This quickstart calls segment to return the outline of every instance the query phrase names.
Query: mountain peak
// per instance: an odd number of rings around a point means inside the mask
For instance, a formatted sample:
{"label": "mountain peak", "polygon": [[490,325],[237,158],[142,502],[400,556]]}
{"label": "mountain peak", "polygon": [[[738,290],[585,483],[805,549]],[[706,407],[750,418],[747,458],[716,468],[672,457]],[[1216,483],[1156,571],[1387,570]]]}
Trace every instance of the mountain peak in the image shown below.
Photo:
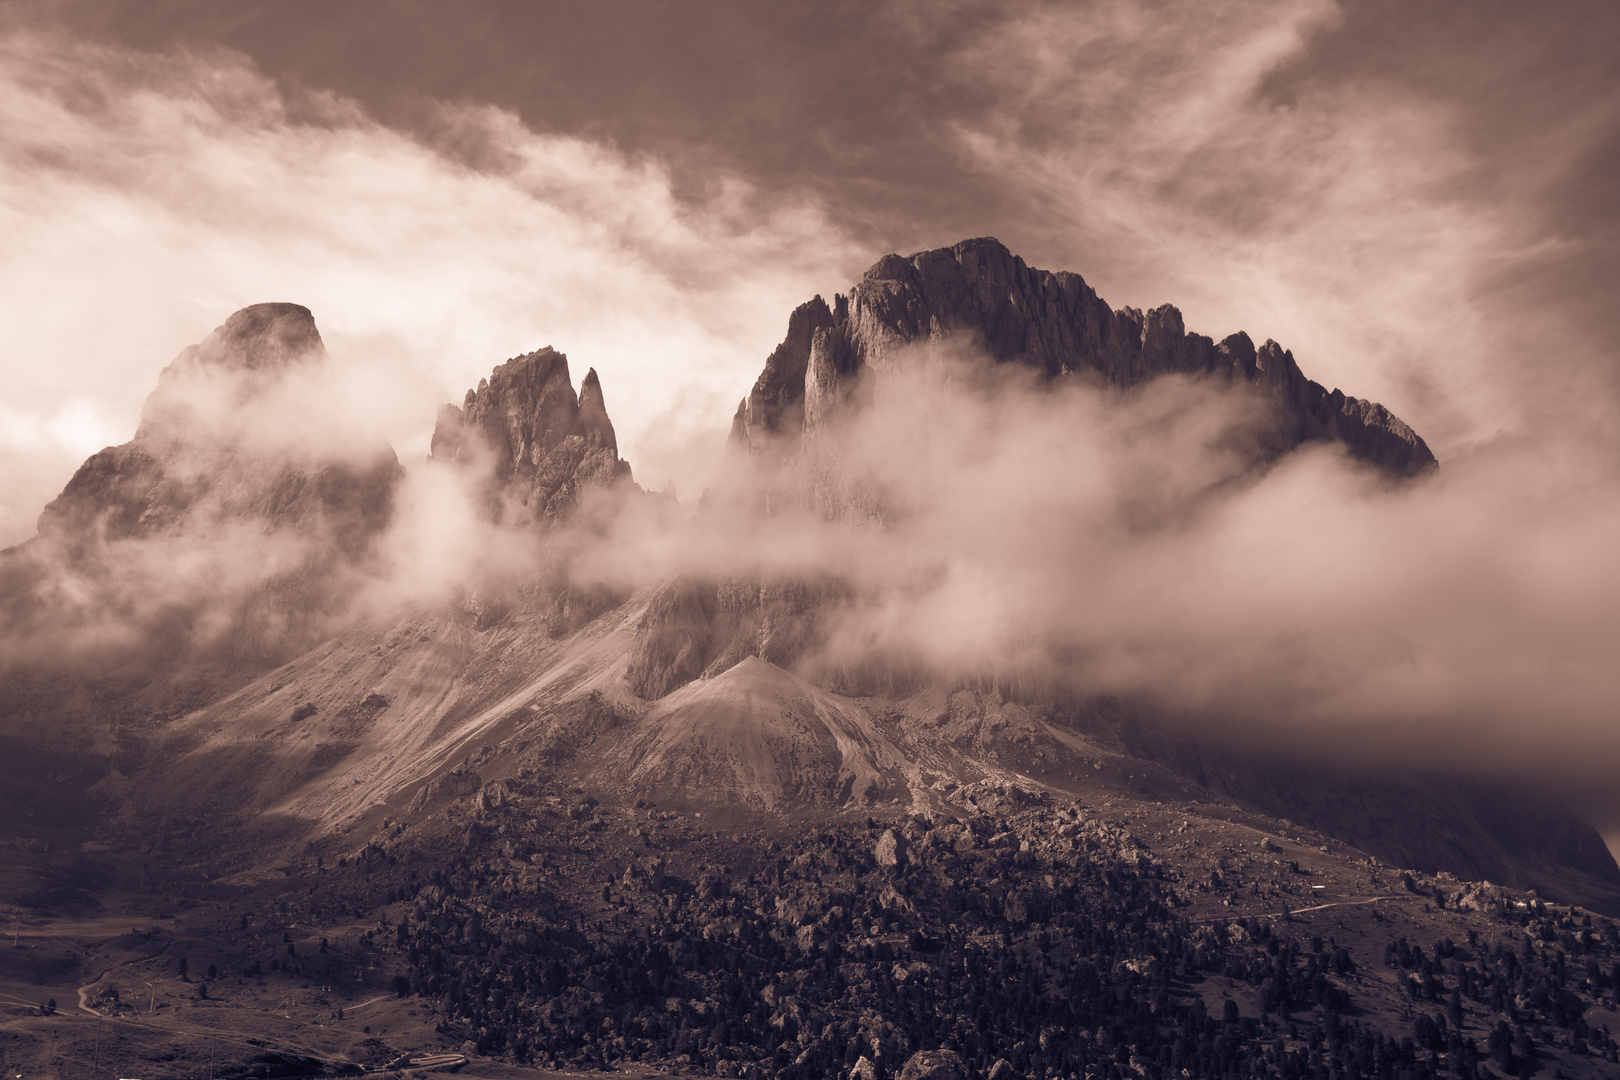
{"label": "mountain peak", "polygon": [[158,384],[144,403],[136,440],[144,442],[154,438],[196,439],[204,426],[221,427],[227,439],[238,426],[232,422],[218,423],[221,415],[235,411],[301,365],[324,362],[327,353],[310,309],[293,303],[275,302],[249,305],[235,312],[200,342],[186,348],[160,373]]}
{"label": "mountain peak", "polygon": [[251,304],[235,312],[197,348],[197,358],[208,362],[233,364],[252,370],[272,369],[325,349],[310,309],[297,304],[282,302]]}
{"label": "mountain peak", "polygon": [[629,465],[618,458],[615,430],[608,416],[599,376],[590,368],[576,396],[570,377],[566,355],[548,346],[505,362],[466,394],[462,408],[447,404],[440,411],[430,448],[430,460],[485,471],[485,498],[490,515],[498,521],[552,520],[574,505],[585,486],[610,484],[629,475]]}
{"label": "mountain peak", "polygon": [[1179,310],[1167,303],[1145,313],[1133,308],[1112,309],[1077,273],[1033,269],[995,238],[982,237],[905,256],[886,254],[830,309],[818,297],[794,312],[784,342],[771,354],[751,395],[739,405],[730,442],[733,449],[761,461],[778,462],[796,452],[802,437],[829,419],[861,382],[915,363],[910,345],[956,339],[970,345],[994,363],[1026,365],[1054,384],[1078,375],[1127,388],[1172,374],[1245,387],[1265,398],[1273,427],[1264,440],[1274,456],[1312,441],[1337,441],[1354,457],[1396,477],[1413,477],[1436,466],[1424,440],[1380,405],[1324,388],[1302,374],[1291,353],[1270,339],[1257,350],[1248,335],[1238,331],[1220,342],[1186,330]]}
{"label": "mountain peak", "polygon": [[[14,609],[43,613],[33,635],[68,634],[115,611],[130,613],[130,655],[161,647],[176,665],[192,651],[275,662],[319,639],[375,565],[376,542],[390,523],[403,470],[385,439],[321,414],[325,352],[311,312],[298,304],[274,303],[244,307],[162,370],[133,439],[91,455],[39,517],[39,535],[13,565],[15,596],[74,596]],[[184,564],[192,578],[179,582],[166,576],[172,564]],[[73,590],[55,590],[65,576],[77,582]]]}

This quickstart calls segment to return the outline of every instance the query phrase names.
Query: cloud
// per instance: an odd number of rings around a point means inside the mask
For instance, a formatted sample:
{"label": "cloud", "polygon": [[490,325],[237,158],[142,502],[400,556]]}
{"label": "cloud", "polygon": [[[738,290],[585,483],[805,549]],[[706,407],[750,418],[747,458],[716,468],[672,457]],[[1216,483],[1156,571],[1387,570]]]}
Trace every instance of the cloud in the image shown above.
{"label": "cloud", "polygon": [[[1620,538],[1620,491],[1605,466],[1570,447],[1502,439],[1422,480],[1393,486],[1328,445],[1308,446],[1256,475],[1247,435],[1261,414],[1257,400],[1209,382],[1167,378],[1128,392],[1074,384],[1051,392],[1031,387],[1017,371],[942,379],[901,368],[884,372],[874,407],[800,460],[800,500],[832,515],[788,513],[764,531],[703,533],[688,571],[839,581],[821,648],[800,658],[807,672],[838,682],[840,670],[912,659],[947,681],[976,673],[1140,700],[1214,731],[1394,766],[1421,764],[1557,784],[1616,817],[1611,779],[1620,762],[1613,712],[1620,686],[1611,655],[1620,635],[1620,577],[1608,555]],[[856,525],[875,494],[889,509],[882,528]]]}
{"label": "cloud", "polygon": [[[941,67],[963,83],[985,87],[995,104],[947,126],[966,167],[1022,192],[1021,218],[1041,222],[1040,257],[1083,272],[1115,304],[1177,303],[1190,326],[1218,338],[1238,328],[1283,342],[1313,378],[1384,403],[1420,431],[1444,460],[1489,440],[1549,421],[1537,393],[1581,398],[1602,366],[1591,347],[1557,311],[1501,298],[1500,283],[1573,255],[1575,239],[1548,230],[1519,185],[1511,190],[1480,182],[1491,165],[1481,156],[1468,103],[1400,84],[1366,64],[1340,79],[1301,79],[1291,74],[1332,51],[1343,14],[1326,0],[1144,6],[1106,1],[1085,8],[1033,3],[992,24]],[[1548,117],[1546,125],[1591,140],[1591,120],[1611,111],[1600,101],[1589,116]]]}
{"label": "cloud", "polygon": [[[287,299],[312,308],[338,364],[350,372],[354,422],[384,431],[406,455],[421,455],[438,402],[457,399],[498,361],[549,344],[569,354],[578,376],[597,367],[627,450],[662,424],[648,448],[681,443],[696,431],[723,432],[730,410],[793,305],[850,274],[851,251],[813,202],[777,201],[761,210],[743,180],[720,175],[703,202],[679,201],[663,166],[584,139],[534,133],[507,112],[474,105],[440,105],[430,134],[413,138],[374,122],[351,102],[328,94],[280,89],[235,53],[136,52],[72,42],[57,36],[13,31],[0,44],[0,286],[3,292],[5,483],[0,489],[0,543],[24,539],[46,493],[59,488],[83,455],[85,439],[49,437],[53,417],[94,417],[98,438],[126,439],[159,368],[239,306]],[[637,460],[648,480],[661,484],[664,462]],[[697,407],[672,418],[668,405],[679,398]],[[705,478],[688,472],[681,486],[698,487]]]}

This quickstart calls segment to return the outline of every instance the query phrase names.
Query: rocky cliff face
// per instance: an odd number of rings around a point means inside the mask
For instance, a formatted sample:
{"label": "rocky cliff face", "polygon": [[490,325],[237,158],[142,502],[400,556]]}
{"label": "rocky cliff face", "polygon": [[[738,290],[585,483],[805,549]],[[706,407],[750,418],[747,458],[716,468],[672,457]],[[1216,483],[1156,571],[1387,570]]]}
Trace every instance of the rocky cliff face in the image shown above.
{"label": "rocky cliff face", "polygon": [[[1237,479],[1307,442],[1337,441],[1354,457],[1394,478],[1411,478],[1436,467],[1424,440],[1380,405],[1327,389],[1305,377],[1291,354],[1271,340],[1257,348],[1245,333],[1217,341],[1185,330],[1180,313],[1168,304],[1148,312],[1112,309],[1075,273],[1033,270],[994,239],[976,239],[906,257],[891,254],[878,261],[847,295],[813,299],[790,314],[787,334],[736,411],[728,441],[728,475],[716,504],[769,514],[788,505],[842,520],[886,525],[905,515],[904,499],[870,471],[871,460],[845,457],[844,446],[864,437],[852,419],[872,416],[880,427],[908,409],[868,412],[872,404],[894,404],[936,375],[971,381],[1004,368],[1049,389],[1080,381],[1130,389],[1168,375],[1204,382],[1245,397],[1241,425],[1231,431],[1231,471],[1220,482]],[[640,627],[631,683],[637,693],[654,698],[749,654],[790,665],[821,637],[826,612],[848,597],[836,582],[793,583],[791,610],[783,611],[782,583],[767,580],[673,585],[649,609]],[[873,657],[838,680],[851,686],[913,684],[904,657]]]}
{"label": "rocky cliff face", "polygon": [[828,604],[848,595],[846,586],[823,576],[815,579],[776,579],[764,582],[740,578],[704,582],[682,579],[666,583],[654,592],[637,622],[626,677],[630,690],[643,698],[658,699],[696,679],[718,676],[749,657],[786,666],[825,641],[825,617]]}
{"label": "rocky cliff face", "polygon": [[774,464],[797,451],[806,434],[826,425],[851,401],[871,394],[887,373],[918,361],[915,345],[954,346],[980,350],[996,363],[1026,365],[1053,382],[1084,375],[1126,388],[1170,373],[1214,379],[1251,387],[1272,405],[1273,425],[1265,434],[1266,448],[1273,457],[1308,441],[1331,440],[1343,443],[1351,455],[1395,476],[1412,477],[1435,467],[1435,459],[1418,434],[1378,404],[1328,390],[1303,375],[1291,354],[1270,340],[1258,348],[1239,331],[1219,342],[1185,330],[1180,312],[1168,304],[1147,312],[1111,309],[1076,273],[1033,270],[994,239],[982,238],[906,257],[889,254],[873,266],[847,296],[838,295],[830,308],[819,296],[792,313],[788,334],[735,414],[729,445],[733,452]]}
{"label": "rocky cliff face", "polygon": [[618,457],[616,439],[595,369],[588,370],[577,396],[571,384],[566,355],[548,347],[503,363],[466,395],[463,406],[447,405],[441,408],[431,446],[431,460],[463,467],[479,477],[488,513],[495,521],[507,524],[529,524],[553,521],[577,504],[583,492],[592,487],[606,488],[631,479],[630,465]]}

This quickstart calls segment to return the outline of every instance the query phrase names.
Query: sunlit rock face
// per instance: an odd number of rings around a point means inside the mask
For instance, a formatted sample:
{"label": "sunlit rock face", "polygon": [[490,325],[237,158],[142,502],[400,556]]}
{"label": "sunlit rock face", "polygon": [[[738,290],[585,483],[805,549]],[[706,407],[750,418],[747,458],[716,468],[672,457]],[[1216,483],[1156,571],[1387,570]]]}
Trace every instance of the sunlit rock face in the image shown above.
{"label": "sunlit rock face", "polygon": [[1349,454],[1393,476],[1412,477],[1435,467],[1435,459],[1419,435],[1380,405],[1327,389],[1304,376],[1290,353],[1271,340],[1258,347],[1241,331],[1220,341],[1185,331],[1180,312],[1168,304],[1147,312],[1110,308],[1077,273],[1034,270],[994,239],[982,238],[908,256],[889,255],[878,261],[852,289],[829,307],[819,296],[793,313],[785,340],[769,358],[750,395],[741,402],[733,422],[730,449],[774,466],[855,405],[881,393],[886,374],[928,362],[942,350],[1028,367],[1053,384],[1079,377],[1130,388],[1169,374],[1212,379],[1249,387],[1262,396],[1270,414],[1262,438],[1263,457],[1274,457],[1308,441],[1342,442]]}
{"label": "sunlit rock face", "polygon": [[630,465],[619,458],[614,428],[608,417],[599,380],[594,368],[587,372],[576,397],[565,355],[548,347],[503,363],[467,395],[461,408],[449,404],[441,408],[431,446],[431,460],[464,468],[479,476],[488,513],[496,521],[507,525],[555,521],[576,505],[585,490],[630,481]]}

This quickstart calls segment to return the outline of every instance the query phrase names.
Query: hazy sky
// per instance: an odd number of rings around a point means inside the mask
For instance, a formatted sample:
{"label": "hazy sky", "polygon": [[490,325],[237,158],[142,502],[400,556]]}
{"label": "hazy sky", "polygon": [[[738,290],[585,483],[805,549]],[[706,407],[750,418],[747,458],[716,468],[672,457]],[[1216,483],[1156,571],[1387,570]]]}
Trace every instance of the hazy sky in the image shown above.
{"label": "hazy sky", "polygon": [[995,234],[1035,266],[1081,271],[1114,305],[1179,304],[1193,329],[1280,339],[1318,380],[1388,403],[1446,457],[1535,424],[1608,430],[1617,332],[1620,13],[1610,5],[1239,3],[1136,4],[374,3],[146,3],[0,4],[0,543],[25,538],[38,511],[90,451],[127,438],[158,369],[242,304],[275,299],[310,305],[338,361],[372,384],[356,411],[410,455],[422,453],[434,401],[456,398],[498,361],[549,343],[600,374],[628,456],[645,482],[702,483],[722,427],[799,300],[845,287],[878,256]]}
{"label": "hazy sky", "polygon": [[[1298,532],[1253,536],[1256,551],[1289,539],[1305,592],[1348,565],[1356,572],[1311,594],[1322,604],[1360,604],[1354,639],[1335,644],[1332,624],[1309,626],[1326,658],[1381,649],[1380,579],[1423,601],[1447,646],[1470,655],[1422,685],[1475,681],[1446,707],[1469,708],[1510,654],[1514,692],[1542,699],[1552,739],[1614,743],[1612,654],[1620,653],[1620,427],[1614,423],[1620,338],[1620,8],[1612,4],[1238,2],[548,3],[522,2],[0,3],[0,546],[27,538],[39,511],[90,452],[128,439],[161,367],[244,304],[283,299],[311,307],[338,367],[353,424],[383,430],[406,459],[424,455],[434,413],[506,358],[550,344],[569,355],[575,380],[597,367],[624,452],[644,484],[695,495],[716,464],[726,424],[799,301],[845,288],[876,258],[993,234],[1036,267],[1077,270],[1115,306],[1177,303],[1192,330],[1280,340],[1314,379],[1387,404],[1435,448],[1450,486],[1400,515],[1341,516],[1287,476],[1265,490],[1284,500],[1257,521],[1300,519]],[[1365,693],[1415,697],[1369,663]],[[1620,756],[1605,749],[1580,782],[1595,792]]]}

